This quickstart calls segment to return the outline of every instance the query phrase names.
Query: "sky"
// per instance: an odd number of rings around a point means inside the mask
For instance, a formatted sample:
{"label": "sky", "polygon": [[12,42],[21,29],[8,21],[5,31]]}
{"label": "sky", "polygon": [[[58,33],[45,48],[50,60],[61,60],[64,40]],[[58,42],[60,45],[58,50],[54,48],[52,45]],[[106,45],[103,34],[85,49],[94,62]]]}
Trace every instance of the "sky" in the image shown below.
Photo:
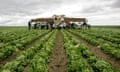
{"label": "sky", "polygon": [[120,25],[120,0],[0,0],[0,26],[26,26],[28,21],[31,19],[43,17],[52,17],[52,15],[57,14],[57,15],[61,15],[61,14],[66,16],[67,17],[87,18],[88,22],[88,24],[95,25]]}

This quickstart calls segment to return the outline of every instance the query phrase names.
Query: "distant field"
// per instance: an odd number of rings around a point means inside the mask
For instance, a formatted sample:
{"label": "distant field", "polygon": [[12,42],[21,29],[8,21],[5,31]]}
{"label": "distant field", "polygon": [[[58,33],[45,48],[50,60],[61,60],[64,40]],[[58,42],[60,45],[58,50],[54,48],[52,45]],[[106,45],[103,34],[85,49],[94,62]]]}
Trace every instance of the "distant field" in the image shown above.
{"label": "distant field", "polygon": [[0,26],[0,31],[9,31],[22,30],[26,30],[27,29],[27,25],[26,27],[24,26]]}
{"label": "distant field", "polygon": [[[28,29],[27,26],[0,26],[0,31],[4,31],[2,30],[6,31],[10,31],[21,30],[27,30]],[[120,28],[120,26],[92,26],[92,30],[93,29],[99,28],[102,29],[115,30],[119,30]]]}
{"label": "distant field", "polygon": [[120,32],[120,26],[93,26],[92,29],[96,29],[103,30],[116,32]]}

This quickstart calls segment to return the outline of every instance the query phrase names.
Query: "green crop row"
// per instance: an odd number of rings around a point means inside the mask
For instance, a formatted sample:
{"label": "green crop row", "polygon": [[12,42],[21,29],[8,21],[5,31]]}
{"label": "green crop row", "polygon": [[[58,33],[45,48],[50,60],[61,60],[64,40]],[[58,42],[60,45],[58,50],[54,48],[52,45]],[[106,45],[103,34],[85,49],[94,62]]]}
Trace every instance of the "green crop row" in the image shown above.
{"label": "green crop row", "polygon": [[25,30],[26,31],[21,30],[21,31],[10,32],[9,34],[9,32],[5,32],[4,34],[4,32],[0,34],[0,42],[2,42],[6,44],[7,43],[9,43],[15,40],[21,39],[25,37],[30,36],[32,34],[38,34],[43,31],[45,30],[38,30],[40,31],[36,30],[27,31]]}
{"label": "green crop row", "polygon": [[[112,67],[112,65],[110,63],[103,60],[101,60],[95,57],[88,49],[85,45],[81,43],[76,39],[73,37],[67,32],[63,32],[64,40],[65,44],[64,45],[67,51],[68,55],[69,62],[68,63],[68,71],[71,72],[116,72]],[[86,64],[85,62],[86,60]]]}
{"label": "green crop row", "polygon": [[11,42],[10,42],[4,46],[3,45],[0,49],[0,59],[3,59],[9,56],[10,55],[12,55],[12,53],[18,51],[18,49],[24,49],[25,45],[30,43],[31,42],[35,39],[39,37],[41,35],[48,32],[49,31],[44,30],[46,31],[39,32],[39,35],[38,33],[34,33],[34,32],[29,36],[25,37],[21,39],[15,40]]}
{"label": "green crop row", "polygon": [[64,47],[66,50],[68,57],[68,72],[92,72],[92,69],[88,67],[87,63],[85,61],[82,56],[81,51],[80,53],[80,49],[79,47],[78,49],[79,45],[72,37],[68,35],[63,31],[62,32],[64,40]]}
{"label": "green crop row", "polygon": [[115,29],[109,28],[111,29],[103,28],[94,28],[96,29],[91,29],[92,32],[95,32],[100,33],[106,36],[109,36],[113,38],[120,38],[119,34],[120,36],[120,32],[119,29]]}
{"label": "green crop row", "polygon": [[[100,31],[94,30],[96,31],[92,30],[73,30],[79,32],[83,34],[97,39],[98,40],[100,40],[109,44],[113,47],[118,48],[120,48],[119,43],[120,45],[120,39],[118,38],[116,38],[112,36],[113,34],[109,33],[111,34],[108,33],[106,34],[105,35],[106,31]],[[115,36],[115,33],[114,35]]]}
{"label": "green crop row", "polygon": [[[71,32],[79,36],[87,41],[92,44],[99,47],[106,53],[111,55],[117,59],[120,59],[120,48],[119,47],[117,48],[112,45],[112,44],[101,39],[94,37],[96,36],[91,36],[83,33],[80,31],[72,30],[68,30]],[[99,33],[98,32],[98,34],[99,34]],[[118,43],[118,45],[119,45],[119,44]]]}
{"label": "green crop row", "polygon": [[[0,42],[2,42],[6,43],[16,39],[18,39],[28,35],[29,34],[31,34],[31,32],[26,30],[22,30],[20,31],[7,32],[0,32]],[[34,32],[36,31],[31,31]]]}
{"label": "green crop row", "polygon": [[[23,71],[25,66],[31,62],[33,63],[31,59],[35,58],[34,57],[34,55],[37,56],[35,54],[39,53],[41,49],[42,51],[44,47],[44,43],[45,44],[48,39],[49,41],[49,38],[51,38],[55,31],[53,32],[52,32],[48,34],[37,42],[38,43],[34,43],[36,44],[34,45],[28,49],[24,51],[18,56],[17,57],[17,58],[5,64],[0,70],[0,72],[22,72]],[[46,51],[49,51],[49,48],[46,48]]]}
{"label": "green crop row", "polygon": [[28,72],[48,72],[48,68],[49,58],[50,55],[53,50],[54,45],[56,37],[57,30],[56,32],[55,30],[55,33],[43,44],[43,48],[37,53],[36,54],[32,60],[31,59],[30,64]]}

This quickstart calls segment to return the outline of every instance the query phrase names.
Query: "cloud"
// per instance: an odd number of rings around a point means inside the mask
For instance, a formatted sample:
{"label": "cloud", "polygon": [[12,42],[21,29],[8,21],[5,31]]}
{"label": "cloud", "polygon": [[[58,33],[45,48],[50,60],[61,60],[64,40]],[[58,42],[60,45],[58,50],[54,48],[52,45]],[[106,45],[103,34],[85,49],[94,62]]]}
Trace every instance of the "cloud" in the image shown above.
{"label": "cloud", "polygon": [[99,6],[93,6],[83,9],[82,13],[94,13],[105,10],[101,7]]}
{"label": "cloud", "polygon": [[31,18],[44,17],[50,17],[54,14],[64,14],[68,17],[83,17],[88,18],[89,22],[90,23],[94,25],[95,24],[103,24],[101,25],[108,24],[119,24],[120,26],[119,20],[120,18],[118,17],[120,14],[120,8],[119,10],[120,4],[120,0],[73,0],[75,1],[71,0],[0,0],[0,25],[27,25],[27,20],[28,22]]}
{"label": "cloud", "polygon": [[59,0],[48,0],[50,1],[46,0],[34,0],[36,1],[32,0],[2,0],[0,3],[0,15],[12,15],[16,14],[23,15],[35,15],[43,13],[48,10],[53,9],[59,6],[60,2]]}
{"label": "cloud", "polygon": [[120,8],[120,0],[114,0],[116,1],[112,3],[111,6],[113,8]]}

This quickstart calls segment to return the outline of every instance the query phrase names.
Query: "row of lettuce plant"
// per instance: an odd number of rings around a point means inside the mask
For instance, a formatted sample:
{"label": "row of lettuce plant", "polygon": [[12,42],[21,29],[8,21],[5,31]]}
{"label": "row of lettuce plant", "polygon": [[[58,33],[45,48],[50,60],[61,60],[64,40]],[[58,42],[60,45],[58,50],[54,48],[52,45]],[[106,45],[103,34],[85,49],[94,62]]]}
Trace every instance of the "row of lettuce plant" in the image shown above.
{"label": "row of lettuce plant", "polygon": [[[118,33],[117,33],[116,32],[114,33],[114,32],[106,32],[106,31],[102,31],[100,30],[98,31],[98,30],[88,30],[87,33],[90,33],[91,35],[95,35],[96,37],[98,37],[98,38],[102,38],[115,44],[119,44],[120,41],[120,39],[119,39],[120,37],[118,38]],[[99,32],[99,31],[101,31]],[[98,34],[99,33],[99,34]],[[120,34],[120,33],[119,33]]]}
{"label": "row of lettuce plant", "polygon": [[92,68],[88,66],[88,62],[87,64],[86,62],[82,56],[81,52],[80,51],[79,45],[81,45],[77,42],[76,41],[76,40],[71,37],[72,36],[67,35],[65,31],[62,31],[63,36],[64,40],[64,47],[66,50],[68,57],[68,72],[93,72]]}
{"label": "row of lettuce plant", "polygon": [[[98,35],[98,38],[99,36],[106,40],[116,43],[119,43],[119,39],[117,38],[120,38],[119,33],[120,35],[120,32],[118,32],[112,31],[114,32],[110,31],[106,31],[104,28],[104,30],[94,29],[90,29],[92,30],[87,30],[87,32],[92,33],[94,33]],[[98,34],[98,33],[99,33],[100,34]]]}
{"label": "row of lettuce plant", "polygon": [[22,72],[27,65],[31,62],[34,63],[31,61],[36,54],[42,49],[44,45],[47,41],[47,39],[48,41],[50,37],[51,38],[54,33],[55,32],[51,32],[37,42],[31,47],[30,48],[26,50],[21,52],[21,54],[16,57],[17,58],[11,61],[6,63],[0,70],[0,72]]}
{"label": "row of lettuce plant", "polygon": [[0,42],[4,42],[5,43],[18,39],[28,35],[32,33],[33,32],[37,32],[35,31],[31,30],[33,31],[22,30],[21,31],[17,31],[9,32],[2,32],[0,35]]}
{"label": "row of lettuce plant", "polygon": [[[107,33],[107,35],[103,33],[107,31],[102,32],[104,31],[98,32],[100,31],[87,30],[77,30],[77,31],[83,34],[87,35],[91,37],[96,38],[96,39],[109,44],[111,46],[116,48],[120,48],[119,42],[120,44],[120,39],[119,38],[111,37],[113,35],[108,35]],[[75,31],[76,31],[76,30],[75,30]]]}
{"label": "row of lettuce plant", "polygon": [[[69,34],[68,32],[65,33],[64,34],[67,34],[64,36],[64,39],[66,44],[65,44],[65,47],[66,49],[71,49],[68,51],[69,54],[68,55],[71,55],[71,57],[75,57],[73,58],[73,61],[72,61],[72,59],[70,59],[71,62],[70,63],[72,62],[76,62],[75,66],[74,66],[74,63],[73,63],[73,67],[68,69],[70,69],[70,72],[115,72],[114,69],[112,68],[112,65],[110,63],[104,60],[98,59],[98,58],[96,58],[96,56],[94,56],[92,52],[88,50],[87,46],[86,46],[78,41],[78,40],[73,37],[72,37],[72,35]],[[88,66],[85,66],[82,61],[82,63],[80,63],[81,61],[80,59],[84,58],[85,60],[87,60],[87,64],[88,64]],[[77,68],[76,70],[73,71],[73,70],[71,70],[71,69],[74,69],[74,67]],[[78,64],[78,68],[77,68],[77,64]],[[79,57],[76,59],[77,56]],[[78,69],[80,70],[76,71]],[[72,66],[71,64],[70,66]],[[82,67],[81,69],[80,67]],[[72,40],[70,41],[70,40]],[[72,51],[74,51],[72,52]],[[81,66],[81,65],[83,65]],[[66,40],[65,40],[66,39]],[[69,53],[70,52],[70,53]],[[79,56],[78,55],[79,55]],[[78,61],[77,61],[78,60]],[[79,60],[80,60],[80,61]],[[80,63],[80,64],[79,64]],[[69,65],[68,65],[69,66]],[[82,66],[83,66],[83,67]],[[82,70],[83,69],[83,70]]]}
{"label": "row of lettuce plant", "polygon": [[90,36],[79,31],[74,30],[76,31],[73,30],[68,30],[71,32],[79,36],[93,45],[100,47],[101,49],[102,50],[106,53],[111,55],[117,59],[120,59],[120,48],[117,48],[113,46],[110,46],[112,45],[108,43],[103,40],[98,38],[98,40],[96,37],[92,36]]}
{"label": "row of lettuce plant", "polygon": [[56,36],[57,31],[55,31],[55,33],[46,41],[47,42],[43,44],[43,48],[37,53],[36,54],[32,60],[31,59],[30,64],[28,72],[48,72],[48,68],[49,58],[51,54],[51,53],[53,50],[55,42]]}
{"label": "row of lettuce plant", "polygon": [[28,38],[30,36],[36,34],[34,35],[38,35],[43,31],[45,30],[38,30],[40,31],[36,30],[32,30],[30,31],[17,31],[19,32],[16,31],[15,33],[13,32],[9,34],[10,33],[5,34],[7,33],[3,34],[1,34],[0,37],[0,42],[3,43],[5,43],[1,46],[0,47],[1,48],[3,48],[1,47],[12,43],[13,41],[13,44],[15,40],[16,41],[26,38]]}
{"label": "row of lettuce plant", "polygon": [[96,31],[100,33],[102,33],[107,36],[109,36],[115,38],[120,38],[119,34],[120,35],[119,29],[117,29],[117,31],[113,29],[101,28],[103,29],[99,28],[95,28],[95,30],[93,27],[92,31]]}
{"label": "row of lettuce plant", "polygon": [[0,47],[0,59],[3,59],[13,54],[13,52],[19,51],[17,50],[20,49],[24,49],[26,44],[29,44],[30,43],[35,39],[44,34],[48,32],[49,31],[44,30],[44,31],[39,32],[39,35],[38,33],[34,33],[29,36],[25,37],[21,39],[16,40],[7,44],[4,46],[3,45],[1,49]]}

